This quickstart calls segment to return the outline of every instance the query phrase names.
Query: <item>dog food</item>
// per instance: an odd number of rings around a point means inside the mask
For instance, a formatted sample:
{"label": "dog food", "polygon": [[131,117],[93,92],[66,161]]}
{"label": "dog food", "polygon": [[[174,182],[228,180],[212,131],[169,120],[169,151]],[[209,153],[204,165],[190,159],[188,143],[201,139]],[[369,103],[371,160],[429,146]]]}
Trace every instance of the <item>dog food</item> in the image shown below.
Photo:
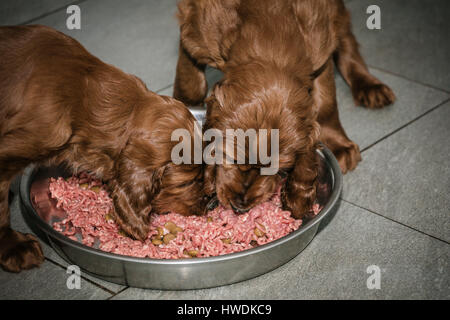
{"label": "dog food", "polygon": [[[87,246],[99,248],[104,251],[122,255],[160,259],[172,259],[216,256],[241,251],[276,240],[287,235],[301,226],[302,221],[293,219],[288,211],[283,211],[280,207],[281,202],[279,192],[268,202],[261,204],[244,214],[237,214],[220,206],[202,217],[196,216],[185,217],[175,213],[163,215],[152,214],[150,218],[150,231],[147,239],[143,242],[131,239],[124,234],[112,218],[113,202],[101,182],[86,174],[82,174],[77,177],[51,179],[49,188],[52,198],[56,199],[58,208],[62,208],[67,214],[67,218],[53,224],[54,229],[75,241],[80,241]],[[314,205],[313,210],[316,215],[320,210],[318,205]]]}

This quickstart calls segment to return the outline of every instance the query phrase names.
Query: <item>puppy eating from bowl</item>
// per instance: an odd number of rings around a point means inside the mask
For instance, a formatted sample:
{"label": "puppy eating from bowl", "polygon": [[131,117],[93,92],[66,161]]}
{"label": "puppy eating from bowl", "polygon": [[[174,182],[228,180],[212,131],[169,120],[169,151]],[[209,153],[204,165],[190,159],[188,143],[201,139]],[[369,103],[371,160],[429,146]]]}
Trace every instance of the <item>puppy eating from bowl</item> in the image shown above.
{"label": "puppy eating from bowl", "polygon": [[[394,102],[395,96],[391,89],[369,73],[368,69],[359,52],[357,42],[351,30],[350,17],[342,0],[216,0],[206,1],[184,0],[179,3],[180,40],[179,55],[173,97],[191,105],[207,103],[206,129],[213,128],[224,132],[228,129],[254,129],[279,130],[279,170],[277,175],[262,175],[258,172],[263,163],[240,165],[209,165],[205,170],[205,189],[208,194],[216,193],[221,204],[238,212],[244,212],[268,199],[278,188],[283,176],[288,176],[281,193],[283,205],[296,219],[308,216],[315,199],[319,166],[316,151],[322,141],[336,156],[343,173],[354,170],[361,158],[358,145],[349,139],[340,122],[337,107],[333,60],[345,80],[351,88],[355,103],[373,109],[381,108]],[[224,78],[215,85],[210,96],[206,98],[208,90],[205,75],[206,65],[224,72]]]}
{"label": "puppy eating from bowl", "polygon": [[10,228],[8,194],[11,180],[29,164],[58,165],[63,163],[74,173],[87,171],[104,181],[114,203],[113,218],[124,232],[134,239],[143,240],[147,237],[149,229],[148,216],[152,213],[165,213],[174,211],[184,215],[203,214],[206,206],[203,190],[203,170],[201,165],[175,165],[171,160],[171,149],[176,142],[171,140],[171,133],[181,127],[193,134],[195,119],[183,104],[169,97],[158,95],[148,90],[141,80],[101,61],[92,55],[77,41],[53,29],[42,26],[22,26],[18,27],[0,27],[0,147],[0,266],[7,271],[16,272],[38,266],[44,259],[41,248],[34,235],[18,233]]}

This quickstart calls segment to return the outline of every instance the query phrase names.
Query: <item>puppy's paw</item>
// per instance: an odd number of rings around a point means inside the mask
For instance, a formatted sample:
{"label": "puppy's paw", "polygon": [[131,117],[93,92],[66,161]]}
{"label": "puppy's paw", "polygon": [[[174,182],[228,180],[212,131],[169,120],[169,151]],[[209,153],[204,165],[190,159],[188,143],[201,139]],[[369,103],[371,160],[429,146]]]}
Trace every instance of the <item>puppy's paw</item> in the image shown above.
{"label": "puppy's paw", "polygon": [[311,216],[312,210],[312,206],[314,202],[316,195],[316,184],[308,188],[304,188],[299,192],[283,190],[281,195],[282,205],[283,210],[290,211],[292,216],[296,219],[301,219],[306,218]]}
{"label": "puppy's paw", "polygon": [[10,229],[8,229],[3,231],[3,235],[0,239],[0,266],[7,271],[17,273],[23,270],[27,270],[39,266],[44,260],[44,254],[38,241],[32,234],[23,234]]}
{"label": "puppy's paw", "polygon": [[364,81],[360,81],[353,89],[352,91],[356,106],[365,106],[371,109],[377,109],[382,108],[395,102],[396,97],[392,90],[384,84],[379,82]]}
{"label": "puppy's paw", "polygon": [[334,153],[343,173],[344,174],[355,169],[358,163],[362,160],[359,148],[359,146],[353,142],[349,142],[347,146],[341,147],[333,152]]}

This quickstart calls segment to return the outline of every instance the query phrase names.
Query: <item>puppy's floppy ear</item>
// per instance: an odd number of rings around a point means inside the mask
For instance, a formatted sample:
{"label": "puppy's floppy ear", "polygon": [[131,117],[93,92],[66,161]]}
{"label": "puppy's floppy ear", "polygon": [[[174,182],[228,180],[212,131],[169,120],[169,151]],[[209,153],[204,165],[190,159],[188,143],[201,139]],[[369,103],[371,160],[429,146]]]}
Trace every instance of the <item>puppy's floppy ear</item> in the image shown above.
{"label": "puppy's floppy ear", "polygon": [[113,215],[115,220],[124,232],[136,239],[144,241],[147,238],[149,229],[148,219],[151,209],[151,205],[144,206],[139,204],[139,202],[135,199],[138,195],[132,191],[132,188],[115,180],[111,180],[108,184],[115,209]]}
{"label": "puppy's floppy ear", "polygon": [[159,193],[160,189],[161,189],[162,181],[164,174],[165,170],[167,169],[168,165],[165,166],[161,167],[160,167],[154,170],[151,174],[151,182],[150,180],[151,185],[150,190],[150,194],[154,196]]}
{"label": "puppy's floppy ear", "polygon": [[122,152],[115,165],[115,177],[108,182],[108,186],[112,197],[115,209],[113,214],[115,220],[124,232],[136,239],[140,240],[144,240],[148,237],[149,226],[148,219],[152,208],[151,201],[159,189],[160,183],[164,168],[160,168],[152,171],[145,168],[140,168],[136,161],[132,161]]}
{"label": "puppy's floppy ear", "polygon": [[204,171],[204,191],[207,196],[212,196],[215,192],[215,185],[216,165],[206,165]]}
{"label": "puppy's floppy ear", "polygon": [[[214,128],[214,124],[216,121],[220,121],[220,111],[223,107],[223,95],[221,87],[222,85],[222,81],[215,84],[211,94],[205,101],[207,105],[207,113],[206,118],[208,120],[204,128],[205,131]],[[207,196],[212,196],[215,192],[215,183],[216,169],[216,165],[211,164],[205,166],[204,173],[204,191]],[[219,115],[218,119],[215,115]]]}

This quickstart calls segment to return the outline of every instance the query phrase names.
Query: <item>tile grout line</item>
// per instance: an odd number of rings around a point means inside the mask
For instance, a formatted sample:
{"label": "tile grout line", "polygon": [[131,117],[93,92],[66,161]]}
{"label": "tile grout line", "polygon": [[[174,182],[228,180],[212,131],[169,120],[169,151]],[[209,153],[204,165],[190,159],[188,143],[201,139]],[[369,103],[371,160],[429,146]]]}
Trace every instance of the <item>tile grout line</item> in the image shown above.
{"label": "tile grout line", "polygon": [[403,226],[409,229],[417,232],[424,235],[444,243],[448,245],[450,245],[450,243],[445,240],[439,238],[422,231],[414,228],[403,223],[383,215],[372,210],[356,204],[347,200],[346,200],[341,197],[340,199],[345,202],[356,207],[367,211],[378,216],[395,223]]}
{"label": "tile grout line", "polygon": [[[101,285],[83,276],[81,276],[82,279],[105,291],[112,295],[113,296],[117,294],[113,291],[104,287]],[[66,267],[55,261],[47,257],[44,259],[62,268],[63,269],[67,270],[67,267]]]}
{"label": "tile grout line", "polygon": [[127,286],[126,287],[118,291],[118,292],[107,298],[104,300],[110,300],[120,294],[131,287]]}
{"label": "tile grout line", "polygon": [[450,98],[446,98],[446,99],[437,105],[415,118],[391,132],[379,139],[374,142],[360,151],[362,153],[368,150],[374,146],[390,137],[405,128],[432,112],[436,110],[440,107],[444,105],[448,102],[450,101]]}
{"label": "tile grout line", "polygon": [[51,15],[60,11],[67,8],[68,6],[73,5],[77,5],[87,1],[88,0],[78,0],[67,4],[66,5],[53,10],[40,15],[29,20],[18,24],[16,25],[26,25],[41,19]]}
{"label": "tile grout line", "polygon": [[155,91],[155,93],[159,94],[160,92],[165,90],[173,86],[174,84],[172,83],[162,88]]}
{"label": "tile grout line", "polygon": [[396,77],[401,78],[410,82],[416,83],[416,84],[420,85],[439,91],[449,94],[450,94],[450,91],[428,84],[412,79],[409,78],[400,74],[378,67],[372,66],[373,65],[369,65],[367,66],[371,69],[373,69],[389,74]]}

